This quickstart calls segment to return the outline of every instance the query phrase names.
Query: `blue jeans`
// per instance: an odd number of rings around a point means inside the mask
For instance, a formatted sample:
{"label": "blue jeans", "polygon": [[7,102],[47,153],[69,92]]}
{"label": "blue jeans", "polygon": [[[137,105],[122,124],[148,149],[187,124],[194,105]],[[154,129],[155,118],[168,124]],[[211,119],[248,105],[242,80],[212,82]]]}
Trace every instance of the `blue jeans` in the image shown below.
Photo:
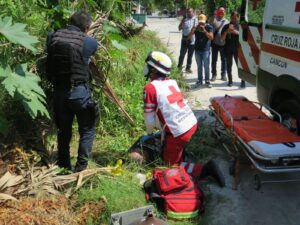
{"label": "blue jeans", "polygon": [[211,45],[212,49],[212,61],[211,65],[212,69],[212,76],[215,77],[216,77],[217,73],[217,69],[216,71],[218,56],[218,52],[220,52],[221,58],[221,77],[226,77],[226,72],[227,68],[226,61],[226,57],[225,53],[224,46],[219,46],[215,44],[213,44]]}
{"label": "blue jeans", "polygon": [[195,56],[198,69],[198,80],[201,84],[203,81],[203,66],[204,64],[205,78],[205,82],[208,83],[209,81],[209,72],[210,56],[210,52],[209,50],[203,51],[196,50],[195,52]]}
{"label": "blue jeans", "polygon": [[93,102],[91,96],[91,92],[89,86],[85,84],[74,87],[70,90],[55,89],[54,94],[54,112],[55,120],[58,130],[57,136],[58,146],[58,165],[67,169],[71,169],[70,155],[70,143],[72,136],[72,126],[75,115],[78,123],[78,129],[80,137],[76,167],[80,168],[85,169],[88,163],[88,159],[90,158],[91,154],[92,146],[95,135],[95,119],[93,116],[92,108]]}

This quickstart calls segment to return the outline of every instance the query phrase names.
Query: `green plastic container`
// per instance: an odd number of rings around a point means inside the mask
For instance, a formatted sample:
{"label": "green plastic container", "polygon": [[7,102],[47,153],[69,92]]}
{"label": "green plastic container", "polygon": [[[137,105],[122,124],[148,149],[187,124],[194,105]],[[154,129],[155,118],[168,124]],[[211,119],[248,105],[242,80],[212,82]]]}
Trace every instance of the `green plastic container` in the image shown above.
{"label": "green plastic container", "polygon": [[146,21],[146,14],[132,14],[133,19],[134,19],[140,24],[144,24]]}

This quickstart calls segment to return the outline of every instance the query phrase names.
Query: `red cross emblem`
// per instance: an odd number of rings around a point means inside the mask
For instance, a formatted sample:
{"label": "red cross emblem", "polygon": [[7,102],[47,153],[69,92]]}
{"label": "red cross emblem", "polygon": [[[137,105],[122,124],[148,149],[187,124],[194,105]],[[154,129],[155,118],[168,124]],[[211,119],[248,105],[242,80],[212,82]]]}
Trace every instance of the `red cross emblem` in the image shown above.
{"label": "red cross emblem", "polygon": [[170,86],[168,87],[171,92],[171,95],[167,96],[167,98],[170,104],[177,103],[180,108],[182,108],[186,105],[183,101],[183,97],[181,93],[176,90],[174,86]]}

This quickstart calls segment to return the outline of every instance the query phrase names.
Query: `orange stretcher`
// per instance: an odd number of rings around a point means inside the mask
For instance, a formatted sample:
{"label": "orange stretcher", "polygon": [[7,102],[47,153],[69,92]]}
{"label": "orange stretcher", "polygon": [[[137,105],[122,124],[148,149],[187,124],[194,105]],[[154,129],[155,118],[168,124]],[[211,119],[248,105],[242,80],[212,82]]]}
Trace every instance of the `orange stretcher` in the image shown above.
{"label": "orange stretcher", "polygon": [[[281,116],[275,111],[268,107],[258,103],[250,101],[246,98],[242,96],[230,96],[226,95],[225,97],[214,97],[210,99],[211,104],[210,107],[211,111],[215,116],[217,118],[216,123],[220,124],[227,130],[226,134],[228,134],[232,137],[232,141],[235,147],[240,146],[243,151],[250,160],[256,169],[264,173],[300,172],[300,136],[297,135],[289,131],[286,127],[281,124]],[[256,185],[255,186],[257,190],[261,187],[261,182],[257,174],[255,178]],[[235,178],[235,189],[239,181],[239,177]],[[274,115],[278,118],[279,122],[273,120]],[[217,124],[215,127],[216,134],[220,134],[217,129]],[[268,110],[270,114],[269,116],[264,112]],[[238,170],[234,175],[239,176],[239,172]],[[235,160],[238,165],[240,160]],[[239,165],[234,166],[239,169]]]}

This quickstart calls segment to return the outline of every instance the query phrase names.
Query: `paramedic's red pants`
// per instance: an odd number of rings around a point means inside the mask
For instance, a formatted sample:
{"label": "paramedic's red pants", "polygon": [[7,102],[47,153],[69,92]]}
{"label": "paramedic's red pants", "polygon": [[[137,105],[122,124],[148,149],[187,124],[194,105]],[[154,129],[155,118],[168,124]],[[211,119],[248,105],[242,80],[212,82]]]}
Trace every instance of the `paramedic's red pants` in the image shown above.
{"label": "paramedic's red pants", "polygon": [[196,131],[197,129],[197,124],[195,124],[190,130],[183,134],[177,137],[173,137],[173,135],[171,134],[166,134],[165,141],[165,143],[163,151],[163,159],[165,164],[168,165],[179,165],[182,161],[183,156],[183,152],[186,146]]}

